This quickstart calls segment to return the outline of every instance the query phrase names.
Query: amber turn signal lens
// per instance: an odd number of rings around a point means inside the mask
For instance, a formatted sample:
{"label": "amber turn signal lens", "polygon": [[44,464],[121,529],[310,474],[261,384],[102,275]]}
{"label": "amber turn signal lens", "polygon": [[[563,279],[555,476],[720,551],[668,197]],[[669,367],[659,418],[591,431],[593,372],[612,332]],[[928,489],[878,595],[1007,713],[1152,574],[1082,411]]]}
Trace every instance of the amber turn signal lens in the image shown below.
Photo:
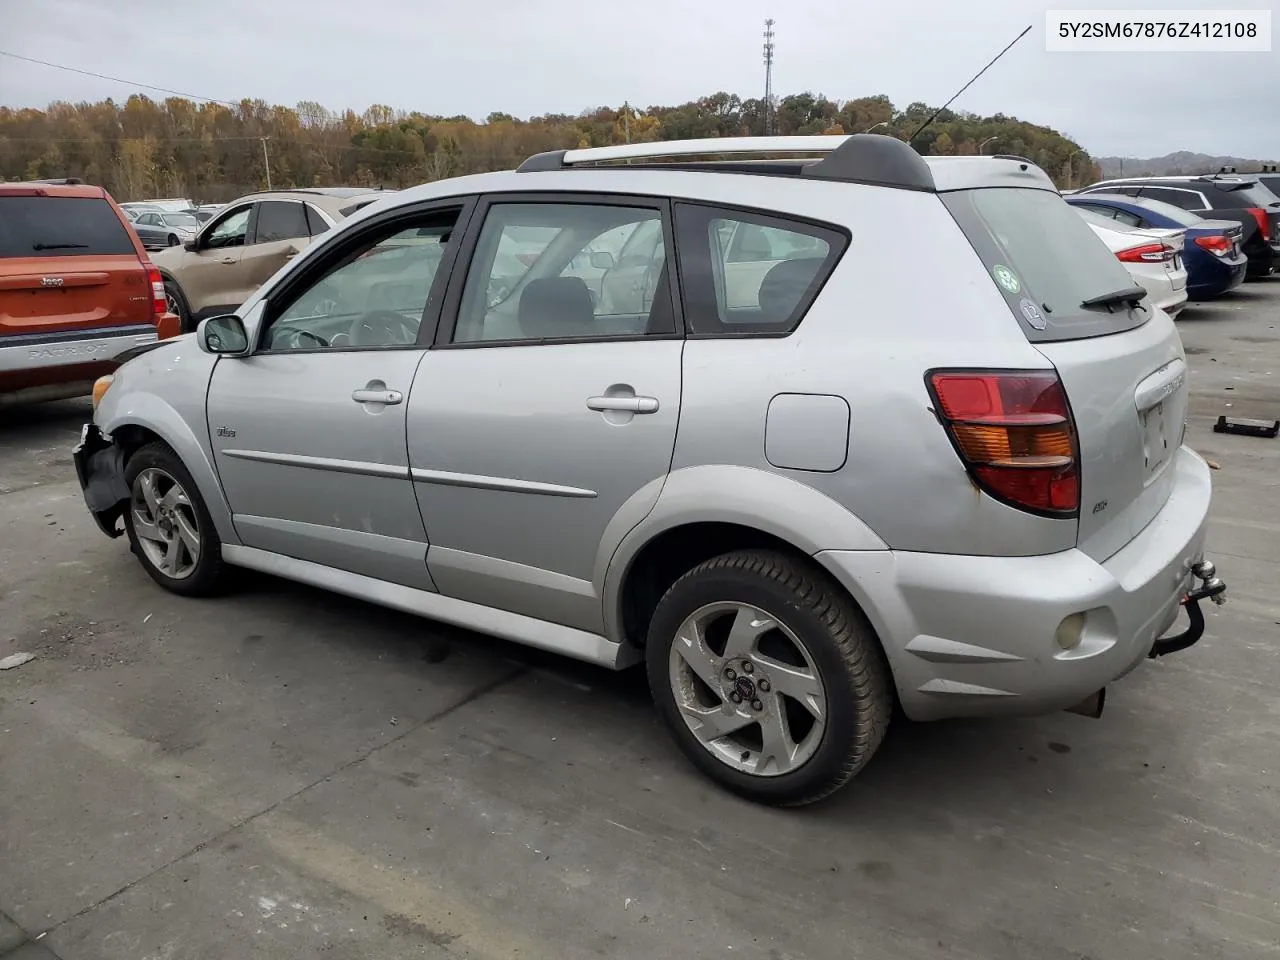
{"label": "amber turn signal lens", "polygon": [[95,412],[113,381],[113,375],[106,375],[97,379],[94,383],[92,391],[92,405]]}

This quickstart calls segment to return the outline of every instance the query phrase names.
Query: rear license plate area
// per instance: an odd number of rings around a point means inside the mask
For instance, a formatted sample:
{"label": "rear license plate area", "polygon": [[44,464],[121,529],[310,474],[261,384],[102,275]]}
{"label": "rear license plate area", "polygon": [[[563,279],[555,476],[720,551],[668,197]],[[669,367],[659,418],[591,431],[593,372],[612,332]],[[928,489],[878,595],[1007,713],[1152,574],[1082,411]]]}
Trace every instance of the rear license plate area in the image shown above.
{"label": "rear license plate area", "polygon": [[1161,470],[1168,458],[1169,448],[1165,414],[1165,405],[1163,401],[1149,408],[1142,413],[1144,468],[1144,482],[1150,482]]}

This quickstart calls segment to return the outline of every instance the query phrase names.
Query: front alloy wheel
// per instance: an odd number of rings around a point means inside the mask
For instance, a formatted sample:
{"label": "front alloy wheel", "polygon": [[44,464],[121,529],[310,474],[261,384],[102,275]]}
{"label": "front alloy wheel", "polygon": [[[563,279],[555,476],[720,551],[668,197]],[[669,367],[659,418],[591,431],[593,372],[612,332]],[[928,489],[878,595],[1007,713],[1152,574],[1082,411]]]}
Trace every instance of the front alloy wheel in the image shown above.
{"label": "front alloy wheel", "polygon": [[195,570],[201,557],[201,541],[198,521],[193,504],[180,483],[169,474],[156,466],[142,470],[134,480],[131,499],[132,525],[139,547],[148,562],[166,577],[176,580],[188,579]]}
{"label": "front alloy wheel", "polygon": [[190,473],[174,451],[161,442],[152,442],[133,452],[126,464],[124,477],[130,493],[124,520],[131,547],[147,573],[165,589],[187,596],[207,595],[217,592],[223,576],[221,544],[211,516]]}

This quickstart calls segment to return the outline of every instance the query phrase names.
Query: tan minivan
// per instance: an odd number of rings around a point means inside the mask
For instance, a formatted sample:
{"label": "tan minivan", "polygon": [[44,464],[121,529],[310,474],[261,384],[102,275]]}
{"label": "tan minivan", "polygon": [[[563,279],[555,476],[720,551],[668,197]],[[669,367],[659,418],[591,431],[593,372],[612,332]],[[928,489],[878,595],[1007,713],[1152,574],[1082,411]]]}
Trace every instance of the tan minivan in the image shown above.
{"label": "tan minivan", "polygon": [[120,209],[103,188],[82,183],[0,183],[0,407],[89,395],[95,379],[117,367],[117,358],[135,348],[155,342],[167,306],[161,277]]}
{"label": "tan minivan", "polygon": [[227,204],[205,223],[193,241],[154,253],[153,257],[162,274],[168,309],[180,317],[182,332],[192,331],[202,318],[233,312],[270,277],[318,236],[342,219],[389,192],[364,188],[317,188],[262,192]]}

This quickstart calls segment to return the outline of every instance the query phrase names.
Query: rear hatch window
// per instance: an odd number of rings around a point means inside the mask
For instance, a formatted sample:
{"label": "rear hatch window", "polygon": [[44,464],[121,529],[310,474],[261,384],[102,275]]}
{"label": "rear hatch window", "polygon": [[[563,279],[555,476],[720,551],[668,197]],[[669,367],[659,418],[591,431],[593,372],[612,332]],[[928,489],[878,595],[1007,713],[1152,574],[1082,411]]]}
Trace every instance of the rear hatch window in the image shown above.
{"label": "rear hatch window", "polygon": [[1212,201],[1215,208],[1231,209],[1255,207],[1265,209],[1270,208],[1272,204],[1276,203],[1278,198],[1266,187],[1255,182],[1248,185],[1234,188],[1224,188],[1219,184]]}
{"label": "rear hatch window", "polygon": [[0,195],[0,257],[7,258],[125,255],[136,256],[134,244],[120,218],[105,199],[91,198]]}
{"label": "rear hatch window", "polygon": [[1141,309],[1132,310],[1122,303],[1085,306],[1086,302],[1134,287],[1134,281],[1119,260],[1103,244],[1080,215],[1055,192],[1025,188],[984,188],[943,193],[940,197],[977,252],[1029,340],[1043,343],[1113,334],[1142,325],[1150,316]]}

